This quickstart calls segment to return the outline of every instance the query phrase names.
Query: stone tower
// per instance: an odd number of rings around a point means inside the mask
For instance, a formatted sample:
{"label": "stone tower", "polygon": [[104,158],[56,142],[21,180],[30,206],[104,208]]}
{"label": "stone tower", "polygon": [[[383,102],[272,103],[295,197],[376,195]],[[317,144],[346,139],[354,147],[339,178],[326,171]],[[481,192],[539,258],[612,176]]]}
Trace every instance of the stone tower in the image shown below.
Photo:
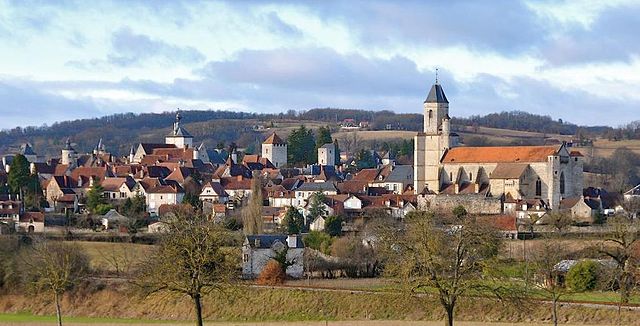
{"label": "stone tower", "polygon": [[273,164],[277,168],[281,168],[287,165],[287,142],[283,141],[275,132],[265,140],[262,144],[262,157],[268,158]]}
{"label": "stone tower", "polygon": [[61,164],[66,165],[75,166],[76,164],[76,154],[77,154],[75,150],[71,145],[70,139],[68,137],[65,144],[61,152]]}
{"label": "stone tower", "polygon": [[423,131],[417,134],[414,139],[414,186],[417,193],[423,192],[425,188],[432,192],[438,193],[441,185],[440,174],[440,161],[447,150],[456,144],[451,138],[450,129],[449,103],[442,87],[437,80],[431,88],[426,99],[423,104],[424,110],[424,124]]}
{"label": "stone tower", "polygon": [[191,148],[193,145],[193,136],[188,133],[184,128],[180,126],[181,120],[182,118],[179,110],[176,115],[175,122],[174,121],[172,132],[165,137],[165,143],[174,145],[178,148]]}

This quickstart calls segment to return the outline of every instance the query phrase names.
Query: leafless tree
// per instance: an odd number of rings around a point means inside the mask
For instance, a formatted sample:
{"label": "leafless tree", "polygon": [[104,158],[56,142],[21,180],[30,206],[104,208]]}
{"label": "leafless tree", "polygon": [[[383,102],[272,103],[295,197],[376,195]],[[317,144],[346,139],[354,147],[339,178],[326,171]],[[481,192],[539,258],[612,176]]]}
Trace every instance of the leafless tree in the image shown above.
{"label": "leafless tree", "polygon": [[567,228],[572,225],[572,219],[569,214],[565,212],[561,212],[557,211],[558,212],[552,212],[548,214],[548,222],[555,230],[555,231],[561,235],[565,233]]}
{"label": "leafless tree", "polygon": [[608,222],[612,229],[611,235],[599,245],[599,251],[612,259],[616,262],[616,268],[614,276],[620,296],[618,304],[617,320],[617,324],[620,324],[621,310],[622,305],[629,302],[630,295],[636,286],[636,281],[634,278],[634,271],[637,269],[640,258],[635,254],[634,249],[636,244],[640,239],[640,223],[638,220],[624,216],[613,216]]}
{"label": "leafless tree", "polygon": [[386,252],[386,272],[400,277],[413,293],[420,290],[433,289],[437,291],[439,300],[446,313],[446,324],[452,326],[454,321],[454,312],[459,299],[473,290],[491,290],[498,294],[503,293],[500,288],[488,289],[485,282],[481,281],[483,269],[490,266],[497,254],[501,243],[495,231],[487,226],[475,222],[474,218],[468,218],[459,225],[440,224],[433,213],[408,214],[406,228],[402,233],[397,230],[392,231],[381,243],[387,243]]}
{"label": "leafless tree", "polygon": [[145,295],[162,292],[175,293],[189,296],[194,304],[196,316],[196,325],[203,326],[202,311],[202,297],[213,291],[225,291],[233,281],[235,273],[236,260],[229,251],[224,248],[230,237],[226,230],[219,225],[209,221],[203,215],[179,216],[175,215],[164,221],[167,227],[154,254],[150,255],[138,266],[137,273],[133,283],[141,289]]}
{"label": "leafless tree", "polygon": [[247,205],[242,209],[243,227],[245,235],[257,234],[261,234],[263,231],[262,206],[263,208],[262,185],[262,178],[258,171],[254,171],[251,183],[251,195]]}
{"label": "leafless tree", "polygon": [[58,325],[62,325],[62,316],[60,299],[65,292],[78,284],[89,272],[89,259],[80,246],[69,242],[49,241],[43,238],[34,240],[31,248],[27,249],[22,263],[24,267],[20,270],[25,280],[32,290],[39,292],[43,291],[51,293],[54,297]]}
{"label": "leafless tree", "polygon": [[556,239],[548,239],[542,241],[540,247],[533,251],[530,255],[536,278],[533,282],[534,287],[540,290],[552,303],[552,320],[555,326],[558,322],[558,316],[557,305],[562,296],[568,294],[568,289],[562,284],[559,272],[557,268],[557,264],[567,257],[566,246]]}

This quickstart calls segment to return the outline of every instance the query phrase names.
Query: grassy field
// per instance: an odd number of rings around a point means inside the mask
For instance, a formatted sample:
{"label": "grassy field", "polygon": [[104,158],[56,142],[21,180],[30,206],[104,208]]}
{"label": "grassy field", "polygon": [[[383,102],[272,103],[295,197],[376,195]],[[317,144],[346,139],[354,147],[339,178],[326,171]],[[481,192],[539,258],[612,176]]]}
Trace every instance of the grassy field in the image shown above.
{"label": "grassy field", "polygon": [[[233,292],[215,293],[205,298],[203,307],[204,319],[230,325],[243,322],[258,324],[269,322],[297,324],[327,320],[332,324],[339,325],[334,321],[348,321],[340,325],[357,325],[363,320],[368,321],[360,325],[395,325],[395,320],[418,321],[425,325],[429,321],[441,321],[444,315],[436,298],[428,296],[417,297],[399,293],[364,293],[351,291],[316,291],[293,289],[255,288],[240,288]],[[142,298],[127,291],[109,288],[65,296],[62,307],[65,316],[84,316],[80,318],[65,319],[74,322],[92,324],[132,324],[155,321],[171,323],[193,319],[192,303],[185,297],[157,296]],[[472,322],[476,325],[499,322],[510,323],[545,323],[549,321],[550,311],[548,304],[536,302],[516,304],[483,298],[463,298],[459,303],[456,320]],[[54,311],[52,301],[45,296],[36,298],[19,295],[2,295],[0,301],[0,323],[50,322]],[[614,309],[563,305],[559,311],[562,323],[587,324],[609,324],[616,314]],[[637,312],[623,311],[624,323],[631,324],[637,322]],[[381,322],[371,324],[370,319]]]}
{"label": "grassy field", "polygon": [[123,272],[139,259],[150,253],[153,249],[152,245],[111,242],[101,242],[75,241],[74,243],[78,245],[89,255],[92,269],[107,272]]}
{"label": "grassy field", "polygon": [[[161,320],[155,320],[137,319],[115,318],[93,317],[77,317],[73,316],[67,317],[63,316],[63,323],[82,324],[103,324],[107,325],[118,324],[128,325],[141,324],[174,324],[181,323],[177,321]],[[12,323],[19,324],[35,323],[38,324],[49,324],[57,322],[57,319],[55,315],[37,315],[27,312],[22,312],[18,313],[0,313],[0,321],[3,325]]]}
{"label": "grassy field", "polygon": [[640,154],[640,140],[631,140],[615,141],[611,141],[603,139],[599,139],[594,142],[593,151],[592,153],[587,153],[587,154],[598,157],[610,157],[616,149],[624,147],[628,148],[636,153]]}

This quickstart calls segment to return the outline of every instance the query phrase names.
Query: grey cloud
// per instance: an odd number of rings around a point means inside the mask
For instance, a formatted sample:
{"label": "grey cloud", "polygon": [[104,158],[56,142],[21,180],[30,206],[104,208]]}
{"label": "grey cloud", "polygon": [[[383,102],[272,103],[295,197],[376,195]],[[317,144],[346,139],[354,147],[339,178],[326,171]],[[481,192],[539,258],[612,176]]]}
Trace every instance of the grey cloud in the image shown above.
{"label": "grey cloud", "polygon": [[591,25],[587,27],[577,24],[571,26],[558,37],[552,40],[541,49],[543,54],[553,65],[578,64],[592,62],[604,62],[619,61],[628,62],[640,53],[640,43],[638,43],[637,31],[640,30],[640,5],[607,8],[599,15]]}
{"label": "grey cloud", "polygon": [[91,117],[100,115],[101,111],[89,100],[75,100],[66,98],[61,96],[40,91],[40,86],[36,83],[23,82],[17,83],[9,83],[0,81],[0,101],[1,105],[0,110],[3,114],[3,119],[0,119],[0,128],[9,128],[17,126],[22,126],[47,123],[80,117]]}
{"label": "grey cloud", "polygon": [[500,0],[489,3],[484,1],[403,1],[393,2],[372,0],[374,1],[351,1],[347,2],[335,1],[312,2],[307,5],[328,21],[338,21],[348,25],[364,44],[385,46],[401,42],[405,44],[440,46],[461,45],[482,50],[492,50],[508,54],[526,51],[543,40],[546,27],[522,1]]}
{"label": "grey cloud", "polygon": [[618,125],[623,123],[632,113],[637,111],[638,102],[602,96],[598,96],[579,90],[563,90],[547,82],[526,77],[518,77],[508,81],[497,77],[485,74],[479,76],[471,83],[459,85],[460,91],[457,98],[449,96],[451,115],[467,116],[476,114],[483,115],[494,112],[517,110],[528,112],[533,114],[548,115],[555,119],[562,119],[573,123],[585,125]]}
{"label": "grey cloud", "polygon": [[425,83],[433,78],[418,71],[414,62],[402,57],[394,57],[388,60],[378,59],[368,59],[358,55],[341,55],[330,49],[324,48],[302,49],[246,50],[239,53],[233,60],[209,63],[200,73],[204,76],[234,83],[254,85],[260,87],[285,89],[327,94],[376,94],[403,95],[422,92]]}
{"label": "grey cloud", "polygon": [[187,63],[195,63],[202,62],[205,58],[203,54],[193,47],[180,47],[157,40],[151,39],[148,35],[134,33],[129,27],[123,27],[113,33],[111,40],[113,52],[108,57],[108,61],[113,64],[121,66],[125,66],[134,65],[153,58],[162,58],[170,62]]}

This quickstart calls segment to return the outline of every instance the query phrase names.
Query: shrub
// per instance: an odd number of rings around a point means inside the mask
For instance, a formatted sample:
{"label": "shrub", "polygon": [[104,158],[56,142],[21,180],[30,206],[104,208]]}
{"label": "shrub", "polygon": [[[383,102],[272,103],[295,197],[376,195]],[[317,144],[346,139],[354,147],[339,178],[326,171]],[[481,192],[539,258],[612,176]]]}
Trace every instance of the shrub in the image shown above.
{"label": "shrub", "polygon": [[284,283],[286,276],[285,272],[281,266],[277,261],[273,260],[269,260],[260,274],[256,282],[260,285],[276,285]]}
{"label": "shrub", "polygon": [[306,247],[317,250],[325,254],[330,254],[330,249],[333,239],[327,234],[323,232],[317,231],[311,231],[308,235],[303,238],[304,243]]}
{"label": "shrub", "polygon": [[591,260],[585,260],[579,262],[570,268],[567,274],[566,279],[566,284],[571,290],[579,292],[589,291],[594,289],[597,285],[598,271],[598,263]]}
{"label": "shrub", "polygon": [[342,217],[333,215],[326,218],[325,223],[324,231],[328,234],[333,237],[336,236],[340,236],[342,233]]}

